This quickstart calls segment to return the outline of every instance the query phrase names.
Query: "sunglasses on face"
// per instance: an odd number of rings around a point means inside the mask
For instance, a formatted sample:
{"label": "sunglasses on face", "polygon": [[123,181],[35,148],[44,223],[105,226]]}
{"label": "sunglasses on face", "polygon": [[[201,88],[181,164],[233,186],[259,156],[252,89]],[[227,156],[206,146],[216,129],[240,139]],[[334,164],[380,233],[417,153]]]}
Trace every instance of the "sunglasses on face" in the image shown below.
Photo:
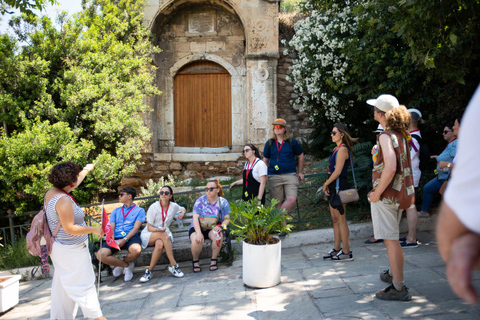
{"label": "sunglasses on face", "polygon": [[128,193],[121,193],[117,196],[122,197]]}
{"label": "sunglasses on face", "polygon": [[162,195],[166,195],[167,196],[171,194],[170,191],[160,191],[159,194]]}
{"label": "sunglasses on face", "polygon": [[253,149],[244,149],[243,152],[244,153],[251,151]]}
{"label": "sunglasses on face", "polygon": [[206,192],[214,192],[212,191],[218,188],[216,187],[207,188],[209,187],[205,188]]}
{"label": "sunglasses on face", "polygon": [[280,125],[274,125],[274,129],[283,129],[284,127]]}
{"label": "sunglasses on face", "polygon": [[443,133],[444,134],[446,134],[453,131],[444,130]]}
{"label": "sunglasses on face", "polygon": [[338,132],[336,132],[332,131],[331,134],[331,136],[335,136]]}

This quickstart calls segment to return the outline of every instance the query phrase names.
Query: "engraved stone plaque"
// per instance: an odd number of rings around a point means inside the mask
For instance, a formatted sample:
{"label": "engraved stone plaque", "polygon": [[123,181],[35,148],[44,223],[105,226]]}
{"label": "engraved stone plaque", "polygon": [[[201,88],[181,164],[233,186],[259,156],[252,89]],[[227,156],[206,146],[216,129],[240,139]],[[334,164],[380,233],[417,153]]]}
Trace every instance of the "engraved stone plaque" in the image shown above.
{"label": "engraved stone plaque", "polygon": [[188,16],[188,33],[192,34],[196,34],[215,33],[215,12],[198,12],[196,13],[190,13]]}

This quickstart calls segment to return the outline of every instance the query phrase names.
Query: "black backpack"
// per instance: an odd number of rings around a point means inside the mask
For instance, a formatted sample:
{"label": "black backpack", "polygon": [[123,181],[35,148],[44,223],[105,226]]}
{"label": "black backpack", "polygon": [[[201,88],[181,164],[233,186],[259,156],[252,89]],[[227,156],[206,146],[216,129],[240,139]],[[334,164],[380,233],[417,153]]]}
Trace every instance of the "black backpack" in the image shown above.
{"label": "black backpack", "polygon": [[412,134],[411,136],[416,139],[420,146],[419,154],[419,158],[420,162],[419,167],[422,172],[427,169],[428,162],[430,161],[430,152],[428,147],[421,137],[418,135]]}

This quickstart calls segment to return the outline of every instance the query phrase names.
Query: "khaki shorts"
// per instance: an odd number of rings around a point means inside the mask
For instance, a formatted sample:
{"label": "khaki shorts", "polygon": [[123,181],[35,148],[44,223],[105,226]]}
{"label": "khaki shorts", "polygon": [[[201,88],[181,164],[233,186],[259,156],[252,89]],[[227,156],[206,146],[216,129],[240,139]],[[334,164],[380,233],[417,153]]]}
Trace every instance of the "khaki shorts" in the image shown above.
{"label": "khaki shorts", "polygon": [[398,241],[399,237],[399,225],[402,215],[402,209],[398,210],[396,206],[388,205],[382,202],[383,201],[379,201],[371,204],[371,211],[374,234],[375,239],[394,240]]}
{"label": "khaki shorts", "polygon": [[298,187],[299,182],[296,173],[290,173],[292,174],[272,175],[268,175],[267,178],[270,195],[271,198],[275,198],[281,202],[285,201],[286,197],[297,197],[297,193]]}

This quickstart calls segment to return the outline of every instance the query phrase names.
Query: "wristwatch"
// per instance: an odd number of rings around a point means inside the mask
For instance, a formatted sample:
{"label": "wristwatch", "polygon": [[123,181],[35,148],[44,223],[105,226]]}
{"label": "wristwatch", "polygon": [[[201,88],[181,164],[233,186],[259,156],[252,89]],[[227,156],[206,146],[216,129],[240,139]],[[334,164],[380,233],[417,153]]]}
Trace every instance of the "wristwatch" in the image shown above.
{"label": "wristwatch", "polygon": [[122,239],[126,242],[128,242],[128,241],[127,237],[125,237]]}
{"label": "wristwatch", "polygon": [[451,163],[448,163],[447,166],[447,168],[451,168]]}

